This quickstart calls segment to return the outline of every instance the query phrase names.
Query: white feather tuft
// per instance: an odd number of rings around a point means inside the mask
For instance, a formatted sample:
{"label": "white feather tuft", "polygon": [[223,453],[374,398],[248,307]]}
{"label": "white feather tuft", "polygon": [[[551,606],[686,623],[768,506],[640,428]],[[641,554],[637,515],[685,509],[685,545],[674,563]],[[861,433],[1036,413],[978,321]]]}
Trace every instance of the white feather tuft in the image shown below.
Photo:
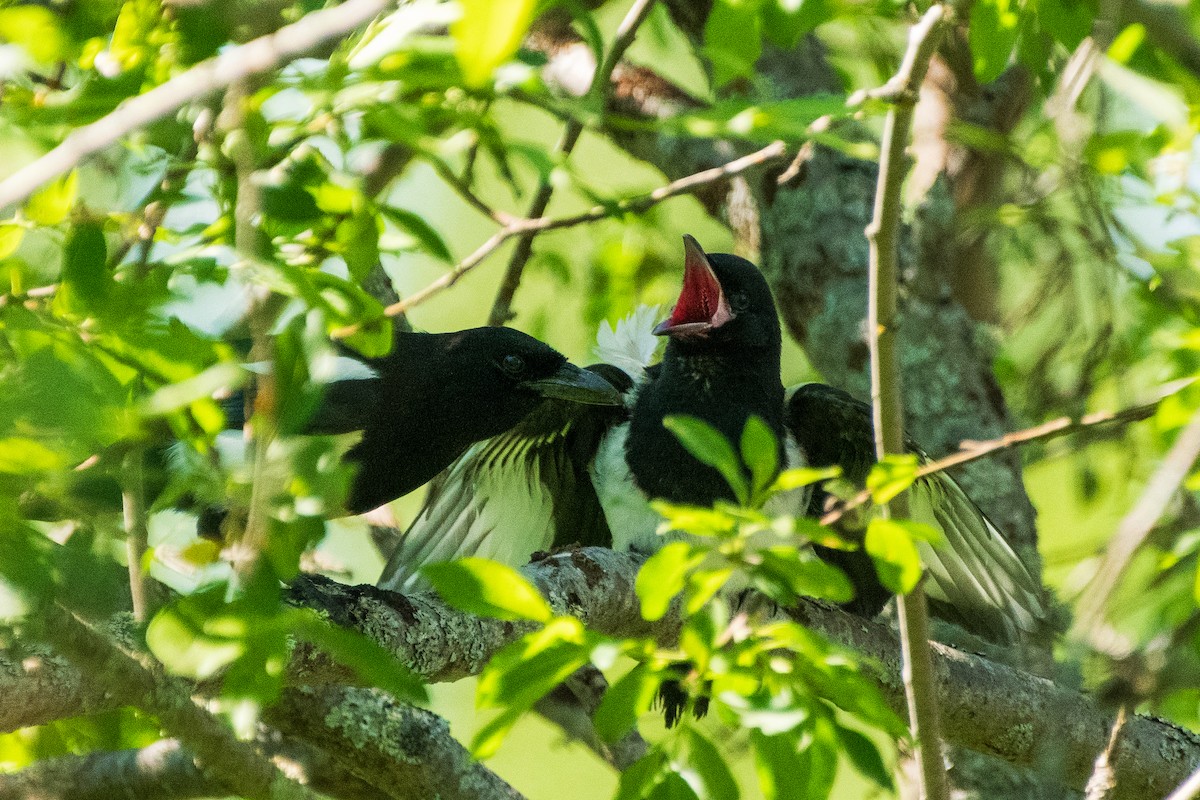
{"label": "white feather tuft", "polygon": [[617,322],[615,329],[606,321],[602,322],[598,331],[595,352],[598,359],[621,369],[629,375],[636,383],[642,379],[645,369],[651,363],[660,341],[652,332],[659,315],[659,306],[639,305],[633,312]]}

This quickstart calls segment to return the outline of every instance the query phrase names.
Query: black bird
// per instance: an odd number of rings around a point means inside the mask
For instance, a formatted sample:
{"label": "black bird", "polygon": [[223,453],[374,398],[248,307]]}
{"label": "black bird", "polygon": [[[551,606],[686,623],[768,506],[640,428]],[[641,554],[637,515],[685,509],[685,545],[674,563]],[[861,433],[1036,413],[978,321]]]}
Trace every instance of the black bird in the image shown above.
{"label": "black bird", "polygon": [[[780,379],[781,331],[771,292],[761,272],[749,261],[727,254],[705,254],[695,239],[685,236],[685,277],[673,314],[652,332],[669,337],[662,363],[642,372],[634,359],[596,368],[611,376],[620,367],[627,379],[609,378],[626,389],[627,424],[618,411],[544,406],[506,434],[473,447],[435,482],[424,510],[405,536],[379,582],[383,588],[410,588],[422,564],[478,554],[521,565],[532,552],[579,538],[560,521],[595,513],[597,502],[604,512],[582,528],[590,539],[610,541],[614,548],[650,552],[659,547],[658,518],[646,502],[649,497],[702,506],[735,497],[721,473],[695,459],[662,424],[665,417],[682,413],[702,419],[736,443],[749,416],[759,416],[777,437],[780,465],[839,465],[850,480],[862,481],[875,460],[870,409],[843,392],[817,383],[798,388],[787,401]],[[1045,614],[1038,583],[994,527],[948,475],[939,473],[917,480],[912,490],[912,516],[943,531],[947,546],[937,549],[918,543],[929,577],[926,589],[936,606],[978,633],[1007,642],[1035,629]],[[857,592],[849,610],[868,616],[878,613],[889,597],[866,554],[818,549],[818,555],[846,570]],[[820,514],[825,495],[817,490],[796,512]],[[625,337],[648,356],[635,334]]]}
{"label": "black bird", "polygon": [[[337,367],[342,376],[329,383],[303,432],[320,435],[360,434],[360,438],[346,452],[343,458],[357,466],[345,506],[347,513],[364,513],[421,487],[464,453],[471,444],[495,436],[514,426],[549,397],[568,406],[577,403],[611,407],[620,405],[620,394],[600,376],[570,364],[562,354],[527,334],[507,328],[485,327],[449,333],[395,332],[392,349],[382,358],[364,358],[345,349]],[[224,403],[227,426],[238,428],[244,421],[245,398],[239,393]],[[207,531],[221,519],[219,514],[208,514]]]}

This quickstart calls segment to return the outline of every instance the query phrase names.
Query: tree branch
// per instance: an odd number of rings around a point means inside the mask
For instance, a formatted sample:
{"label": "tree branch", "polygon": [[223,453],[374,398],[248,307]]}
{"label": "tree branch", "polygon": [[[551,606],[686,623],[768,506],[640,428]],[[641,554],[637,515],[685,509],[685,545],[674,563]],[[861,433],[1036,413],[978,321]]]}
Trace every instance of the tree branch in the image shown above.
{"label": "tree branch", "polygon": [[[1113,716],[1083,694],[978,656],[936,643],[932,645],[935,687],[940,698],[946,740],[1025,766],[1053,767],[1061,784],[1081,790],[1090,776],[1095,755],[1106,747]],[[372,638],[430,681],[448,681],[479,672],[495,652],[528,631],[530,626],[477,618],[447,606],[431,593],[400,595],[368,586],[349,587],[318,576],[304,576],[292,584],[290,598]],[[598,633],[619,637],[650,637],[664,644],[673,643],[679,632],[679,614],[670,612],[654,624],[642,620],[634,585],[642,557],[599,548],[564,551],[525,567],[524,574],[546,595],[556,612],[573,614]],[[1118,781],[1111,800],[1141,800],[1164,796],[1200,763],[1200,736],[1150,717],[1130,716],[1112,760]],[[78,672],[55,667],[53,683],[40,669],[21,676],[21,656],[0,652],[0,730],[10,730],[80,713],[85,702],[92,711],[118,706],[124,699],[87,693]],[[896,632],[889,627],[813,601],[803,601],[791,612],[801,623],[862,654],[876,674],[893,709],[905,708]],[[344,683],[355,676],[310,646],[299,646],[288,671],[291,685]],[[78,698],[75,706],[48,702],[44,692],[62,692]],[[52,665],[55,660],[45,653],[40,662]]]}
{"label": "tree branch", "polygon": [[271,762],[248,745],[239,741],[228,727],[196,704],[191,698],[191,686],[182,679],[167,676],[135,655],[124,651],[106,636],[90,628],[68,612],[58,611],[46,629],[54,638],[54,643],[87,671],[85,680],[104,687],[120,703],[136,706],[155,716],[164,728],[184,741],[197,755],[207,778],[218,781],[244,797],[263,800],[317,798],[316,794],[280,773]]}
{"label": "tree branch", "polygon": [[327,42],[338,39],[380,13],[391,4],[390,0],[348,0],[340,5],[312,13],[270,34],[233,48],[203,62],[147,92],[127,100],[112,112],[94,122],[73,131],[61,144],[0,182],[0,209],[21,202],[46,183],[66,173],[89,157],[118,142],[123,136],[169,115],[186,104],[254,75],[264,73],[305,54]]}
{"label": "tree branch", "polygon": [[[882,90],[892,102],[885,121],[873,220],[865,229],[869,245],[869,333],[873,418],[877,458],[905,452],[903,405],[895,329],[898,301],[898,254],[902,186],[908,171],[906,154],[918,91],[939,41],[946,9],[935,3],[909,32],[909,45],[899,70]],[[928,614],[923,587],[919,581],[908,594],[898,594],[896,600],[904,665],[904,682],[910,728],[917,746],[916,757],[920,767],[919,796],[925,800],[948,800],[949,794],[942,751],[938,706],[933,684]],[[902,493],[880,509],[884,516],[908,517],[907,496]]]}
{"label": "tree branch", "polygon": [[[672,197],[692,192],[701,187],[785,157],[788,151],[783,142],[776,141],[754,152],[717,167],[704,170],[671,182],[639,197],[618,201],[610,205],[598,205],[582,213],[561,217],[543,217],[512,220],[446,273],[421,290],[385,308],[384,315],[391,317],[398,316],[454,285],[511,237],[530,232],[539,232],[570,227],[630,213],[641,213]],[[334,338],[344,338],[358,331],[361,325],[352,325],[337,329],[330,334]]]}
{"label": "tree branch", "polygon": [[[915,473],[916,479],[966,464],[1018,445],[1047,440],[1101,426],[1124,424],[1145,420],[1153,415],[1166,397],[1173,395],[1185,385],[1190,385],[1190,380],[1153,401],[1119,410],[1094,412],[1077,417],[1064,416],[1026,429],[1005,434],[994,439],[983,441],[963,441],[959,451],[924,464]],[[865,490],[837,506],[821,517],[821,523],[827,525],[833,524],[850,511],[871,501],[871,493]]]}
{"label": "tree branch", "polygon": [[391,797],[403,800],[421,800],[436,797],[446,800],[522,800],[522,795],[477,761],[450,734],[448,722],[432,712],[399,703],[382,691],[334,686],[320,688],[305,687],[287,690],[280,701],[265,711],[266,721],[338,758],[342,766]]}
{"label": "tree branch", "polygon": [[[618,27],[612,45],[603,62],[594,73],[585,98],[594,101],[596,107],[602,109],[609,91],[613,71],[619,63],[654,4],[655,0],[635,0]],[[511,304],[520,283],[524,267],[532,253],[533,239],[539,231],[529,230],[522,233],[507,267],[488,319],[488,325],[503,325],[512,317]],[[527,213],[526,218],[543,217],[555,188],[548,175],[543,177]],[[583,130],[583,121],[573,117],[567,123],[555,152],[565,159],[573,150]]]}

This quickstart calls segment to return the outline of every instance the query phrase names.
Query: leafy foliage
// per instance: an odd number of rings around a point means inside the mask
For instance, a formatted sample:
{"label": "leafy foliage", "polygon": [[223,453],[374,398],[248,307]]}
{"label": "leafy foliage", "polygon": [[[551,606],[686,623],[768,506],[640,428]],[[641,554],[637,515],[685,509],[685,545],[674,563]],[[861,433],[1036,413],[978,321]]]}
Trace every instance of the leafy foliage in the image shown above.
{"label": "leafy foliage", "polygon": [[[822,0],[716,0],[702,19],[684,2],[656,9],[628,55],[670,86],[651,117],[634,114],[634,100],[663,87],[648,78],[604,108],[526,35],[540,26],[576,32],[580,58],[602,61],[624,8],[611,4],[423,0],[402,5],[334,44],[160,116],[40,186],[0,214],[0,601],[12,650],[49,636],[39,621],[53,604],[95,621],[128,606],[129,571],[170,592],[143,629],[148,649],[169,672],[218,680],[217,699],[255,709],[277,698],[292,643],[315,642],[369,683],[418,702],[425,689],[373,645],[283,603],[279,585],[345,545],[324,524],[346,495],[345,441],[301,435],[337,355],[330,336],[366,355],[384,355],[391,340],[390,298],[373,287],[380,265],[411,295],[495,232],[479,206],[520,215],[535,184],[554,186],[555,205],[614,209],[598,225],[542,234],[524,278],[520,324],[579,356],[597,322],[673,295],[678,233],[707,227],[714,241],[727,236],[691,200],[636,214],[616,214],[620,201],[662,185],[662,171],[613,148],[645,154],[647,140],[735,156],[774,139],[822,145],[874,160],[878,104],[847,108],[846,97],[883,83],[895,70],[909,8]],[[973,241],[994,260],[998,281],[971,274],[1002,342],[995,364],[1007,394],[1029,421],[1145,399],[1141,392],[1200,372],[1197,187],[1191,168],[1200,84],[1187,55],[1197,10],[1174,6],[1116,26],[1094,2],[985,0],[958,10],[960,29],[943,62],[972,104],[943,133],[949,163],[988,164],[994,192],[976,200],[935,246]],[[767,798],[829,797],[841,763],[888,791],[890,773],[872,732],[903,733],[851,656],[792,622],[764,621],[728,587],[752,588],[781,606],[802,595],[844,603],[853,590],[845,575],[812,556],[810,544],[850,547],[816,522],[768,513],[770,499],[832,477],[830,470],[780,470],[777,445],[757,419],[732,443],[687,417],[669,423],[687,448],[726,477],[739,504],[708,509],[658,505],[670,540],[644,565],[637,589],[647,619],[681,615],[679,644],[608,640],[561,616],[512,569],[476,560],[432,568],[427,577],[455,605],[535,628],[493,662],[479,682],[478,701],[497,712],[472,742],[477,755],[492,754],[519,717],[561,678],[590,662],[613,679],[595,720],[602,738],[613,742],[642,721],[665,680],[713,697],[715,725],[686,719],[621,776],[618,797],[736,797],[741,790],[727,741],[743,747]],[[314,2],[86,0],[0,7],[0,124],[6,175],[199,64],[318,11]],[[1077,566],[1099,550],[1153,467],[1200,407],[1194,385],[1163,401],[1151,422],[1122,439],[1031,453],[1030,486],[1040,500],[1048,575],[1072,597]],[[1132,647],[1149,647],[1165,664],[1142,699],[1179,723],[1196,725],[1200,540],[1192,474],[1120,586],[1109,619]],[[159,735],[156,721],[125,711],[0,737],[5,770],[64,753],[139,746]],[[863,543],[888,587],[905,592],[921,574],[914,543],[930,532],[905,521],[872,520]],[[782,85],[811,77],[761,72],[762,56],[801,47],[815,34],[827,59],[804,97]],[[224,509],[224,534],[253,553],[252,568],[234,564],[175,510]],[[251,388],[245,465],[222,460],[227,394]],[[873,503],[886,502],[912,483],[915,461],[887,459],[866,480]],[[476,324],[484,314],[460,290],[417,322],[437,330]],[[581,152],[568,160],[552,147],[566,119],[583,124]],[[120,511],[141,496],[150,536],[143,553]],[[1109,677],[1109,655],[1091,650],[1082,670],[1092,684]],[[950,192],[962,203],[974,189],[960,174]]]}

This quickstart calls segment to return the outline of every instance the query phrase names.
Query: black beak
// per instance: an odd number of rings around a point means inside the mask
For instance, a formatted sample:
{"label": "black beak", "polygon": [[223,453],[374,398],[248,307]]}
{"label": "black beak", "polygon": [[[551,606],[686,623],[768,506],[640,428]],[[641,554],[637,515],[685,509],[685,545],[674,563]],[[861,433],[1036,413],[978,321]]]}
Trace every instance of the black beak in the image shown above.
{"label": "black beak", "polygon": [[570,401],[584,404],[613,406],[622,404],[621,395],[614,387],[599,375],[565,362],[553,375],[537,380],[526,381],[521,384],[545,397]]}

